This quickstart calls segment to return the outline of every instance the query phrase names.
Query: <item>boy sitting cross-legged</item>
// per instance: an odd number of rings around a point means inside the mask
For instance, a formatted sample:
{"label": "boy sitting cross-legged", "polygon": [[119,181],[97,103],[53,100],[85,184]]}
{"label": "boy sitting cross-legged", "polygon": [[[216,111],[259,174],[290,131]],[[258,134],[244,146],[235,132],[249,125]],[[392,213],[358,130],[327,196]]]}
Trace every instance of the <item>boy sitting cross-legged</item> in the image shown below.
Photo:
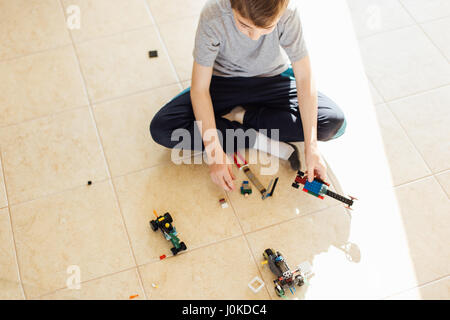
{"label": "boy sitting cross-legged", "polygon": [[[288,0],[208,0],[202,11],[196,35],[192,79],[192,87],[174,98],[155,115],[150,126],[151,135],[156,142],[168,148],[183,147],[178,141],[173,141],[172,134],[177,129],[186,129],[192,138],[201,136],[204,143],[189,142],[191,148],[205,149],[208,157],[215,160],[210,166],[212,180],[228,191],[234,189],[234,177],[226,153],[239,148],[253,148],[271,153],[280,158],[289,161],[294,171],[300,168],[298,149],[288,142],[304,141],[307,172],[314,173],[309,175],[310,182],[315,174],[325,180],[326,166],[317,148],[317,140],[325,141],[339,137],[345,131],[345,118],[340,108],[330,99],[316,90],[312,75],[308,54],[297,9],[290,5]],[[271,129],[278,129],[278,137],[272,137],[281,142],[275,152],[271,147]],[[281,48],[286,52],[292,66],[282,57]],[[228,129],[237,130],[235,137],[226,134]],[[235,138],[243,131],[248,133],[245,139]],[[194,130],[200,130],[200,134],[194,134]],[[228,140],[240,141],[240,145]],[[194,125],[197,119],[201,126]]]}

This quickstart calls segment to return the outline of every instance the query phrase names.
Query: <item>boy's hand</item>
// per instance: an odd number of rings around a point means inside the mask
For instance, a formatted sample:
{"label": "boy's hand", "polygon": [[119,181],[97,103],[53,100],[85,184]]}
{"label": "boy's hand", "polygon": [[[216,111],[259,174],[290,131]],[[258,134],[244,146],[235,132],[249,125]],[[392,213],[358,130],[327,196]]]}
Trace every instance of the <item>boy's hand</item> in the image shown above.
{"label": "boy's hand", "polygon": [[230,191],[234,190],[234,184],[233,182],[236,178],[232,171],[232,165],[229,159],[223,150],[219,145],[218,147],[214,148],[214,152],[209,154],[208,156],[211,161],[209,165],[211,178],[214,183],[220,186],[226,191]]}
{"label": "boy's hand", "polygon": [[321,156],[318,150],[317,146],[313,146],[305,150],[307,172],[308,181],[311,182],[313,181],[315,177],[318,177],[324,181],[326,180],[326,176],[327,168],[325,162]]}

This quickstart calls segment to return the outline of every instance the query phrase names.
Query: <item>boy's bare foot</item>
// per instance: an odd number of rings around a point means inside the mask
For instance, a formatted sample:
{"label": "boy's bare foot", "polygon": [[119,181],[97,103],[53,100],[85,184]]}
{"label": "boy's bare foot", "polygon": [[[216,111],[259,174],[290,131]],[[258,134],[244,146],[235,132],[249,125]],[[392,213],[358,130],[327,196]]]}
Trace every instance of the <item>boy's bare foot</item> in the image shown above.
{"label": "boy's bare foot", "polygon": [[223,116],[222,117],[231,121],[236,121],[242,124],[243,124],[243,121],[246,110],[242,107],[240,106],[238,106],[233,109],[227,114]]}

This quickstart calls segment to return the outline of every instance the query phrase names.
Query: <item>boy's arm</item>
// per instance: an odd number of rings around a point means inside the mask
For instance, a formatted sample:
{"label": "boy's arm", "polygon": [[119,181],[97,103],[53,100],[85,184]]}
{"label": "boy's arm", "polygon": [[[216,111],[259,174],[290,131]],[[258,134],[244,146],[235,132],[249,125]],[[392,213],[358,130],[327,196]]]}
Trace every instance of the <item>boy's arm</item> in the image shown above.
{"label": "boy's arm", "polygon": [[224,152],[217,133],[215,118],[212,101],[209,90],[213,71],[213,67],[206,67],[194,62],[192,77],[192,81],[190,93],[195,117],[199,124],[203,141],[208,158],[210,161],[211,176],[213,181],[224,188],[225,190],[230,191],[234,189],[233,179],[234,178],[228,158]]}
{"label": "boy's arm", "polygon": [[326,166],[318,150],[317,143],[318,104],[318,97],[314,79],[313,79],[309,57],[307,56],[291,64],[295,75],[297,89],[299,108],[301,116],[304,135],[306,163],[309,182],[314,179],[314,175],[319,176],[322,180],[326,180]]}

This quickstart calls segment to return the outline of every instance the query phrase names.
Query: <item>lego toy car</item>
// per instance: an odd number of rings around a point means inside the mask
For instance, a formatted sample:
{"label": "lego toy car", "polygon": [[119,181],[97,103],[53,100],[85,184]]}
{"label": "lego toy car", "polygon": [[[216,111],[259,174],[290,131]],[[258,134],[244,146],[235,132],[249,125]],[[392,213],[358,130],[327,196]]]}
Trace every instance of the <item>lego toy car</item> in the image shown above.
{"label": "lego toy car", "polygon": [[266,249],[263,254],[264,259],[265,259],[264,263],[268,264],[271,271],[277,277],[274,281],[276,294],[280,297],[285,297],[285,289],[288,287],[292,294],[295,292],[295,286],[301,286],[304,284],[305,280],[302,274],[299,269],[294,270],[296,271],[291,271],[284,258],[280,252],[276,252],[272,249]]}
{"label": "lego toy car", "polygon": [[240,191],[243,196],[248,197],[248,195],[252,194],[252,189],[249,183],[249,181],[243,181],[242,186],[241,184]]}
{"label": "lego toy car", "polygon": [[320,199],[324,199],[324,194],[346,204],[348,209],[350,209],[356,199],[355,197],[350,196],[347,198],[332,191],[328,189],[330,185],[317,177],[316,176],[312,182],[309,182],[307,176],[302,171],[298,171],[295,180],[292,184],[292,187],[298,189],[302,183],[303,187],[303,191],[308,193]]}
{"label": "lego toy car", "polygon": [[158,216],[154,210],[156,218],[155,220],[151,220],[150,223],[152,230],[156,232],[159,228],[164,236],[166,240],[170,241],[174,247],[170,249],[174,256],[179,252],[187,249],[187,248],[184,242],[180,242],[180,240],[177,236],[176,228],[172,224],[173,220],[170,214],[166,213],[162,216]]}

